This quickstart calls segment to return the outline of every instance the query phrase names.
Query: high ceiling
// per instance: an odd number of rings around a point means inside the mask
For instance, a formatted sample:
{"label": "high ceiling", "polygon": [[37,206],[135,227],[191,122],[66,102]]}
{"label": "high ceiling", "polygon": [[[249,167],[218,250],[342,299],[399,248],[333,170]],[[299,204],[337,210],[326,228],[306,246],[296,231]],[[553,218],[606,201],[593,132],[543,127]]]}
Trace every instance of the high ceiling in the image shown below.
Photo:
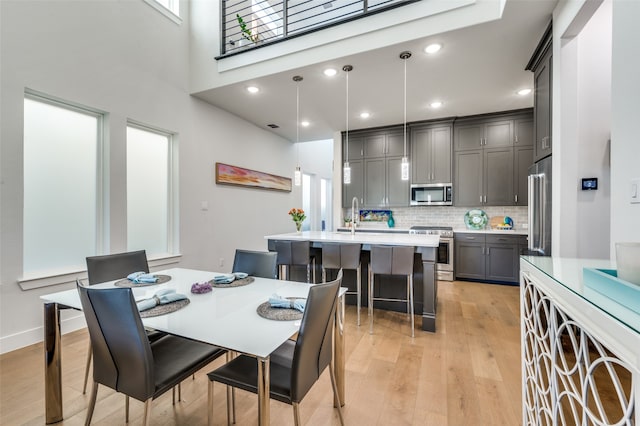
{"label": "high ceiling", "polygon": [[[304,78],[299,84],[300,96],[300,120],[309,120],[310,126],[299,128],[299,141],[330,139],[336,131],[343,131],[346,127],[346,81],[342,66],[350,63],[354,68],[349,74],[349,130],[403,123],[403,87],[404,65],[398,55],[403,51],[412,51],[412,57],[407,60],[407,122],[533,107],[533,93],[523,96],[515,94],[521,88],[533,88],[533,74],[524,69],[548,24],[557,0],[508,0],[502,19],[396,45],[251,80],[251,84],[261,88],[257,94],[250,95],[246,92],[247,82],[241,82],[199,93],[197,96],[244,119],[294,142],[296,141],[296,84],[292,79],[296,74]],[[439,43],[444,47],[437,53],[429,56],[422,50],[430,43]],[[333,77],[327,77],[322,73],[328,66],[340,71]],[[443,103],[441,108],[433,109],[428,104],[437,100]],[[372,114],[366,120],[359,117],[364,110]],[[280,128],[270,129],[267,124],[276,124]]]}

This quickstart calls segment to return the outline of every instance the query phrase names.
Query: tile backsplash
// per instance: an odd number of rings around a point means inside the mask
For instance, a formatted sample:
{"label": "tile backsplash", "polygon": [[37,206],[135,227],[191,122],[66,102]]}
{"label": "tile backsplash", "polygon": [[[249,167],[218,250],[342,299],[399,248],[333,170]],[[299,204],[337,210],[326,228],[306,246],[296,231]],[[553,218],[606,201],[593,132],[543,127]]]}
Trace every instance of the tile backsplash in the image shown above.
{"label": "tile backsplash", "polygon": [[[415,206],[417,207],[391,208],[396,228],[408,228],[414,225],[429,225],[450,226],[454,228],[465,228],[464,215],[472,208],[464,207],[440,206]],[[489,206],[482,208],[490,218],[497,216],[508,216],[513,219],[515,229],[522,229],[523,225],[527,223],[528,219],[528,211],[526,206],[522,207],[518,206],[506,206],[498,207]],[[351,209],[343,209],[344,217],[350,217]]]}

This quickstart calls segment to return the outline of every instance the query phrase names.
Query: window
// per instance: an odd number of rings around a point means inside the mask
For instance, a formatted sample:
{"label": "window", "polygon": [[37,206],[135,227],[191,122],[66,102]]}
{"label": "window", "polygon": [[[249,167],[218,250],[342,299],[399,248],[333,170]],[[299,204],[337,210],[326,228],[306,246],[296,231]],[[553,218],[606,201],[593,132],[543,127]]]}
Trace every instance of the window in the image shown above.
{"label": "window", "polygon": [[172,164],[173,134],[153,129],[133,123],[128,124],[127,132],[127,250],[146,250],[148,256],[169,254],[173,253],[173,235],[174,223],[173,168]]}
{"label": "window", "polygon": [[312,229],[311,225],[313,220],[312,205],[312,190],[313,192],[312,184],[313,180],[311,175],[303,173],[302,188],[302,207],[307,217],[303,223],[302,228],[303,231],[308,231]]}
{"label": "window", "polygon": [[179,0],[143,0],[148,4],[161,13],[179,25],[182,22],[179,11]]}
{"label": "window", "polygon": [[53,272],[84,269],[85,257],[96,254],[102,242],[101,227],[102,172],[101,159],[103,115],[98,112],[53,100],[27,92],[24,100],[24,151],[23,166],[24,180],[23,211],[23,272],[25,276],[35,276]]}

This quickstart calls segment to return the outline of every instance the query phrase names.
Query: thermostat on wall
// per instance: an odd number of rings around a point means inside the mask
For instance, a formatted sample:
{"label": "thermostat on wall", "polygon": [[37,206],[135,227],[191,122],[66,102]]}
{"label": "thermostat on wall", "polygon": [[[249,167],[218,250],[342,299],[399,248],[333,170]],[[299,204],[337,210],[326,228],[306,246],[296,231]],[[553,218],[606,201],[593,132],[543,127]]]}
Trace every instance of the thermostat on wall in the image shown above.
{"label": "thermostat on wall", "polygon": [[582,182],[581,189],[584,190],[597,190],[598,188],[598,179],[596,178],[582,178]]}

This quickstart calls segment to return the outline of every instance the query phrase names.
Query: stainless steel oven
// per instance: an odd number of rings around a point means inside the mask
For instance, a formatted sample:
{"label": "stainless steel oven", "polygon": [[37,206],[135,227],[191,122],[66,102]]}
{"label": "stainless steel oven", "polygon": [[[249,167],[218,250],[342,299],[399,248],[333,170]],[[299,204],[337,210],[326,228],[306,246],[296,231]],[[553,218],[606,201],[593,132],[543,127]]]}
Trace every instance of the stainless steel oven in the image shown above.
{"label": "stainless steel oven", "polygon": [[447,281],[454,281],[454,240],[452,227],[436,226],[414,226],[410,228],[409,234],[439,235],[440,241],[436,254],[436,271],[438,280]]}

